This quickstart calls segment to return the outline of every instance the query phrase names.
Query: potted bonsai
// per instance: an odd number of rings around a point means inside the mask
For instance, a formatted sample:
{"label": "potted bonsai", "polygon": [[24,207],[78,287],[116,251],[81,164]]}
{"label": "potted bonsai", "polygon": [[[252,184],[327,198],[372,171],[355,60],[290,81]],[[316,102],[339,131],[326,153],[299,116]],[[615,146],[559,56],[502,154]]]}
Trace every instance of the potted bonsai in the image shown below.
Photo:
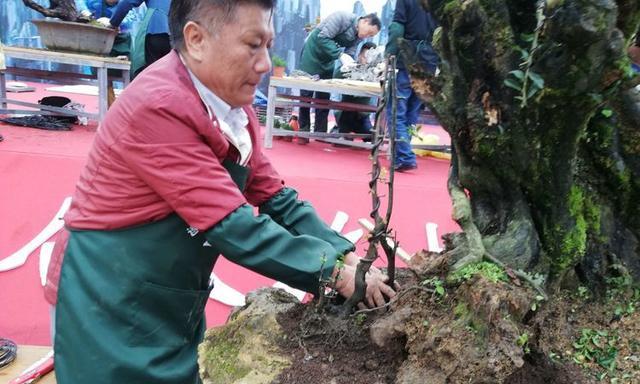
{"label": "potted bonsai", "polygon": [[273,55],[272,58],[273,72],[273,76],[276,77],[284,77],[285,73],[286,62],[284,59],[277,55]]}

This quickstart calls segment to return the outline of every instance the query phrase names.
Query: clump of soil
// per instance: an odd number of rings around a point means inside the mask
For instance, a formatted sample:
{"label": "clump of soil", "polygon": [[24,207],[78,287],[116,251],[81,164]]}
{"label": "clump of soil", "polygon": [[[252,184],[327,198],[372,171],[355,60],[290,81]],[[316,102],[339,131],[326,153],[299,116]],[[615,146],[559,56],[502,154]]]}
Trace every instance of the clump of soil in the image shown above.
{"label": "clump of soil", "polygon": [[[545,303],[540,301],[536,291],[512,276],[511,281],[493,281],[481,275],[472,276],[462,282],[445,283],[445,274],[419,275],[404,269],[400,274],[403,288],[384,313],[374,312],[362,313],[347,318],[320,312],[314,305],[298,305],[277,319],[287,336],[279,347],[294,360],[292,366],[281,373],[273,382],[278,384],[319,383],[378,384],[469,383],[550,384],[606,382],[617,383],[640,383],[640,315],[634,310],[640,303],[640,294],[621,295],[595,300],[582,292],[564,291]],[[424,282],[442,281],[444,291]]]}
{"label": "clump of soil", "polygon": [[371,316],[344,318],[337,314],[331,315],[319,313],[310,305],[300,305],[279,317],[278,321],[285,334],[290,335],[279,347],[291,355],[293,363],[292,367],[284,371],[273,383],[282,384],[316,383],[355,384],[394,383],[397,369],[405,359],[404,340],[399,338],[391,348],[383,349],[375,345],[371,340],[368,332],[372,322]]}

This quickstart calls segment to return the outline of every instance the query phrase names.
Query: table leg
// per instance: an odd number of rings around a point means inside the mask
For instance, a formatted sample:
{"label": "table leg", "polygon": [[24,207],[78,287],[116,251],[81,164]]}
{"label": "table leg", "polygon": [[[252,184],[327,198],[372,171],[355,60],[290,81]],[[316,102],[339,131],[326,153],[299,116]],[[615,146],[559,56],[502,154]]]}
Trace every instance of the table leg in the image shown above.
{"label": "table leg", "polygon": [[122,74],[123,78],[122,77],[123,83],[123,89],[127,87],[130,82],[130,70],[122,70]]}
{"label": "table leg", "polygon": [[[4,71],[0,71],[0,98],[4,100],[7,96],[6,87],[6,75]],[[7,103],[3,101],[0,104],[0,109],[7,109]]]}
{"label": "table leg", "polygon": [[108,88],[107,67],[97,67],[98,87],[99,91],[98,98],[98,109],[99,121],[101,122],[105,115],[108,109]]}
{"label": "table leg", "polygon": [[276,86],[269,86],[268,90],[268,94],[266,124],[266,130],[265,134],[264,143],[265,148],[272,148],[273,130],[275,110],[276,96]]}

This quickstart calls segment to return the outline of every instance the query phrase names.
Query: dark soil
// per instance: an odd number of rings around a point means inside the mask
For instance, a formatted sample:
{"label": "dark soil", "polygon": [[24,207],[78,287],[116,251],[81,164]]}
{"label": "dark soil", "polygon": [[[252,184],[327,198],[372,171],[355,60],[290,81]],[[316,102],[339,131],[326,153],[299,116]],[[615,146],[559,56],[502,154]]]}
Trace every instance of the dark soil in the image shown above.
{"label": "dark soil", "polygon": [[320,314],[310,305],[298,305],[289,312],[277,319],[285,334],[290,335],[280,347],[294,358],[293,368],[285,370],[273,383],[280,384],[321,383],[344,384],[373,384],[394,383],[397,370],[406,357],[404,350],[405,340],[399,338],[392,348],[383,349],[375,345],[369,337],[369,327],[376,316],[351,317],[346,319],[337,314]]}
{"label": "dark soil", "polygon": [[[368,313],[347,318],[320,312],[313,304],[299,305],[277,319],[288,336],[280,347],[293,358],[294,363],[273,382],[279,384],[321,383],[332,384],[373,384],[488,383],[529,384],[640,383],[640,313],[634,310],[640,303],[639,291],[624,294],[617,290],[596,301],[587,294],[566,290],[534,308],[536,293],[521,281],[491,282],[478,275],[458,284],[445,284],[446,292],[438,295],[422,281],[439,277],[444,282],[444,276],[415,276],[403,271],[403,288],[385,313]],[[607,332],[611,341],[601,348],[616,360],[612,363],[600,357],[583,359],[575,345],[585,330]],[[525,334],[528,341],[521,341]]]}

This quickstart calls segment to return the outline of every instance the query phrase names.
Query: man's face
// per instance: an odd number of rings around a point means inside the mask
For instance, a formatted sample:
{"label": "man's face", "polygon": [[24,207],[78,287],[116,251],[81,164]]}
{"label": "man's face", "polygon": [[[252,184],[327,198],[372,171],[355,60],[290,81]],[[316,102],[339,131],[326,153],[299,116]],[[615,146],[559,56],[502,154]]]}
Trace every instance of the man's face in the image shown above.
{"label": "man's face", "polygon": [[367,59],[366,54],[369,49],[368,48],[366,49],[361,49],[361,50],[358,56],[358,61],[357,59],[358,64],[367,64]]}
{"label": "man's face", "polygon": [[378,27],[373,25],[369,24],[369,20],[365,19],[360,19],[359,23],[358,24],[358,38],[363,39],[375,36],[379,31]]}
{"label": "man's face", "polygon": [[211,34],[206,34],[205,39],[201,65],[204,70],[200,71],[199,76],[200,81],[233,108],[253,103],[255,92],[262,76],[271,71],[271,63],[269,53],[274,37],[271,11],[255,5],[239,5],[235,12],[235,19],[229,21]]}

